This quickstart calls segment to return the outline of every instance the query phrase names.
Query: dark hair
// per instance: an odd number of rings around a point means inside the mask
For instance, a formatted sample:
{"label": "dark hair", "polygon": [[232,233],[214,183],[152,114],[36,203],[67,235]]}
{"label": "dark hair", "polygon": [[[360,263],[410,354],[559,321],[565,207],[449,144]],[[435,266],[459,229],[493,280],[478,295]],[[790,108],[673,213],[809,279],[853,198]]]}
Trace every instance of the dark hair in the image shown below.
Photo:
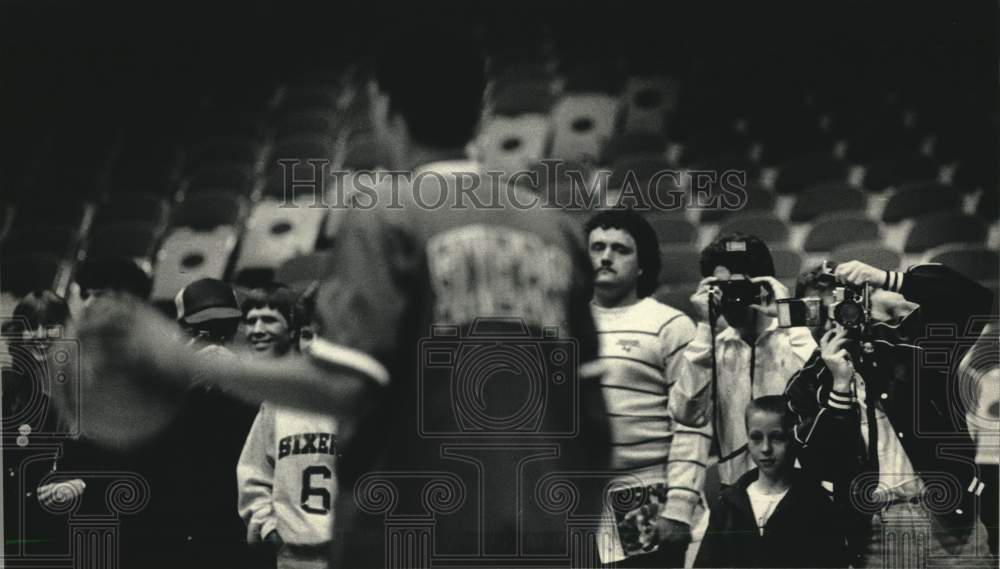
{"label": "dark hair", "polygon": [[618,229],[628,232],[636,242],[639,268],[643,270],[637,281],[637,297],[642,298],[650,295],[656,290],[661,269],[661,264],[658,237],[650,223],[638,213],[631,209],[612,209],[599,212],[588,220],[585,226],[585,235],[589,236],[592,231],[597,228],[606,229]]}
{"label": "dark hair", "polygon": [[[805,296],[807,291],[811,289],[818,291],[822,293],[837,286],[837,280],[826,271],[821,263],[800,274],[797,278],[795,290],[795,296],[800,298]],[[827,265],[831,271],[836,268],[837,264],[829,261]]]}
{"label": "dark hair", "polygon": [[70,314],[68,305],[64,299],[51,290],[38,290],[30,293],[20,300],[13,311],[14,323],[6,328],[5,333],[13,333],[22,332],[14,328],[19,327],[25,320],[30,330],[34,330],[41,326],[65,325],[69,318]]}
{"label": "dark hair", "polygon": [[[700,259],[700,269],[703,277],[711,276],[717,266],[726,267],[731,273],[742,274],[752,277],[775,276],[774,264],[770,251],[766,244],[757,237],[737,232],[733,232],[718,236],[702,251]],[[727,251],[727,243],[741,241],[745,243],[745,251],[741,252]]]}
{"label": "dark hair", "polygon": [[380,45],[375,64],[375,79],[380,89],[389,96],[390,112],[398,112],[405,121],[410,135],[417,143],[437,148],[451,148],[462,147],[471,140],[479,120],[485,88],[485,61],[482,51],[474,37],[463,32],[459,26],[445,27],[441,24],[425,26],[408,23],[407,28],[397,27],[388,32]]}
{"label": "dark hair", "polygon": [[282,314],[291,330],[295,330],[295,320],[293,314],[293,310],[297,300],[295,294],[285,285],[278,283],[271,283],[252,289],[243,300],[240,307],[244,317],[253,309],[262,308],[272,308]]}
{"label": "dark hair", "polygon": [[752,400],[748,404],[745,411],[745,426],[747,426],[750,414],[754,411],[760,411],[779,415],[781,418],[782,429],[787,433],[791,433],[797,421],[795,414],[791,411],[788,398],[783,395],[770,395],[760,397]]}

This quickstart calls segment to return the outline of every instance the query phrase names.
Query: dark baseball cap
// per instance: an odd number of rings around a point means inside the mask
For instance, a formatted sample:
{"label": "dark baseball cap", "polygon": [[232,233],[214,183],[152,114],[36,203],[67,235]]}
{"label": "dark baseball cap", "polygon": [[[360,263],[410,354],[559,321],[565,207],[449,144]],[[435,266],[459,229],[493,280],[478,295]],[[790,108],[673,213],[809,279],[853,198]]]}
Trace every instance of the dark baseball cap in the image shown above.
{"label": "dark baseball cap", "polygon": [[213,320],[220,320],[238,318],[242,317],[234,290],[231,286],[217,279],[204,278],[191,283],[182,289],[175,298],[175,302],[177,310],[177,320],[187,324],[195,324]]}
{"label": "dark baseball cap", "polygon": [[130,258],[124,257],[108,257],[102,258],[87,259],[77,267],[75,280],[82,289],[110,290],[130,293],[142,299],[146,299],[149,295],[152,287],[152,279],[148,268]]}

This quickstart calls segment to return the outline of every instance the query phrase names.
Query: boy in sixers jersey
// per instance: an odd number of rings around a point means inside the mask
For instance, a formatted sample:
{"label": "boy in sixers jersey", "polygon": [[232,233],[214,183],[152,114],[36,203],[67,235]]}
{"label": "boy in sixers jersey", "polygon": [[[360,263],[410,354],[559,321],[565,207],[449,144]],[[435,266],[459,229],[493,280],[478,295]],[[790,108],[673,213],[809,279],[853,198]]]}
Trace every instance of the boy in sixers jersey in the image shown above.
{"label": "boy in sixers jersey", "polygon": [[[329,543],[331,538],[333,497],[336,491],[334,469],[337,452],[336,423],[331,416],[265,403],[261,407],[248,436],[237,467],[239,490],[239,512],[247,525],[247,538],[250,543],[266,543],[276,548],[278,569],[327,568]],[[295,306],[293,293],[282,285],[253,290],[243,305],[244,321],[248,341],[261,358],[281,357],[289,352],[300,330],[310,325],[313,312],[300,303]]]}
{"label": "boy in sixers jersey", "polygon": [[622,473],[612,486],[619,496],[609,501],[615,508],[602,532],[600,551],[602,563],[619,562],[618,566],[683,567],[687,543],[670,542],[669,521],[660,516],[659,506],[665,503],[667,472],[673,429],[667,410],[669,391],[676,378],[681,352],[694,335],[694,324],[685,314],[650,297],[657,284],[660,264],[657,236],[648,222],[633,210],[610,210],[596,214],[585,226],[594,272],[594,295],[591,306],[599,340],[599,356],[608,371],[602,382],[612,433],[612,468]]}

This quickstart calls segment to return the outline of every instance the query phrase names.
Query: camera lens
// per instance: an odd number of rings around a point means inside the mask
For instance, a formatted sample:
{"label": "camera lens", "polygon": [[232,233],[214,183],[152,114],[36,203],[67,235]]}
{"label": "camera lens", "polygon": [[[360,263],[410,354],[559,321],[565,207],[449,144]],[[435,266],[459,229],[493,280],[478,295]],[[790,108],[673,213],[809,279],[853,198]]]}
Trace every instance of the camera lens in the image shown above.
{"label": "camera lens", "polygon": [[851,327],[859,325],[862,319],[862,311],[860,305],[852,302],[845,302],[838,305],[835,310],[835,318],[842,326]]}

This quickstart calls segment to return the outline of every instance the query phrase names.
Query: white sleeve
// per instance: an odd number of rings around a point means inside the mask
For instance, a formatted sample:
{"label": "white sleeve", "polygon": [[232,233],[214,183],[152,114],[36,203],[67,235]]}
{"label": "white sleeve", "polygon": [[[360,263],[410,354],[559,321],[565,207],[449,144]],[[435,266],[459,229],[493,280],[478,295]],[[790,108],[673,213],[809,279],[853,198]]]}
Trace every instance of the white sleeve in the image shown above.
{"label": "white sleeve", "polygon": [[265,405],[261,406],[248,435],[237,465],[238,511],[247,526],[247,539],[249,543],[261,542],[277,525],[277,519],[273,507],[272,497],[274,478],[274,459],[273,450],[274,428],[274,411]]}

